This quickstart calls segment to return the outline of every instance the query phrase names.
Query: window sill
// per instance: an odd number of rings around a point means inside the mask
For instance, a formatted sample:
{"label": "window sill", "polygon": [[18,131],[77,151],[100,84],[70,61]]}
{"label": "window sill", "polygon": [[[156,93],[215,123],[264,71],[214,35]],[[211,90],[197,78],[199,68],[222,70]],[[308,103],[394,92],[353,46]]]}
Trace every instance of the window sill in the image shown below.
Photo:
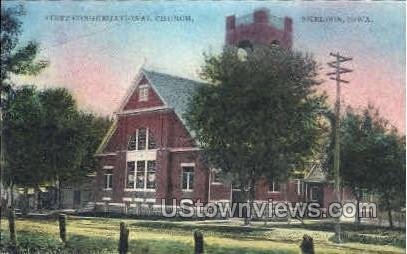
{"label": "window sill", "polygon": [[102,190],[107,191],[111,191],[113,189],[111,188],[105,188]]}
{"label": "window sill", "polygon": [[220,182],[212,182],[211,185],[222,185],[222,183]]}
{"label": "window sill", "polygon": [[268,191],[268,193],[273,194],[277,194],[282,192],[280,191]]}
{"label": "window sill", "polygon": [[154,149],[147,149],[135,150],[137,149],[131,150],[126,150],[126,151],[131,153],[132,152],[136,153],[137,152],[156,152],[159,150],[156,148],[152,148]]}
{"label": "window sill", "polygon": [[126,192],[156,192],[156,190],[154,189],[135,189],[127,188],[123,190]]}
{"label": "window sill", "polygon": [[184,189],[181,191],[186,192],[193,192],[193,189]]}

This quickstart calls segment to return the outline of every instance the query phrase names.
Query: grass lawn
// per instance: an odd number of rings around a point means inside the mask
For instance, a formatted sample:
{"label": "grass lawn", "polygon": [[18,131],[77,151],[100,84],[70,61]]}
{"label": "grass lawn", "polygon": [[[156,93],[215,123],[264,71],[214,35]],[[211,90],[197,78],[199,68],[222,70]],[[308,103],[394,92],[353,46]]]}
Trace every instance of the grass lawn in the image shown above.
{"label": "grass lawn", "polygon": [[[254,254],[265,253],[299,253],[299,245],[303,235],[310,234],[314,239],[316,253],[405,253],[405,249],[389,245],[366,244],[350,242],[340,244],[336,244],[330,241],[332,224],[307,221],[305,226],[298,224],[269,223],[265,226],[261,221],[250,227],[240,227],[241,222],[237,221],[228,222],[224,221],[188,221],[182,222],[100,218],[90,218],[69,216],[67,222],[68,245],[64,248],[67,253],[117,253],[117,246],[119,234],[119,224],[122,220],[128,225],[130,232],[130,253],[193,253],[193,231],[197,229],[202,230],[204,234],[206,253],[250,253]],[[16,222],[19,242],[23,245],[38,245],[41,254],[45,252],[46,246],[57,245],[62,248],[59,239],[58,222],[53,220],[24,219],[20,218]],[[391,235],[395,235],[399,237],[404,237],[404,232],[391,231],[370,227],[363,227],[356,230],[352,225],[343,225],[346,231],[385,237]],[[2,240],[4,244],[8,237],[7,233],[8,229],[7,220],[1,219]]]}

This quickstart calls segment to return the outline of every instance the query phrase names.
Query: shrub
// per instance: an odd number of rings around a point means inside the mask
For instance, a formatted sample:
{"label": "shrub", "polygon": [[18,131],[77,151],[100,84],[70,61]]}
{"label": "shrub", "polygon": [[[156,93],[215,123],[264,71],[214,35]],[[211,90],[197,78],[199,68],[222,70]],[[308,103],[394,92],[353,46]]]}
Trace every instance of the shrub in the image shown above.
{"label": "shrub", "polygon": [[[341,238],[343,242],[356,242],[364,244],[385,245],[392,245],[398,247],[405,248],[406,244],[406,240],[404,235],[393,235],[389,234],[382,236],[373,236],[361,234],[346,232],[341,232]],[[330,238],[331,241],[335,241],[335,235]]]}
{"label": "shrub", "polygon": [[[45,235],[30,233],[31,232],[20,231],[18,235],[18,242],[17,249],[19,253],[61,253],[64,247],[62,243],[57,239]],[[1,242],[1,251],[7,253],[10,247],[8,234],[4,234],[2,231]]]}

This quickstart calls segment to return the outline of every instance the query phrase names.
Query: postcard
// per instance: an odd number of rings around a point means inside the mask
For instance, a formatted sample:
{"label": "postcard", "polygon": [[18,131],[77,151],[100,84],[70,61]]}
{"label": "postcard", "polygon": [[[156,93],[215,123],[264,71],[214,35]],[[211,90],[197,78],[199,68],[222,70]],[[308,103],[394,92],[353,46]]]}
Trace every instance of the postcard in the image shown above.
{"label": "postcard", "polygon": [[253,253],[406,253],[406,1],[64,1],[2,1],[1,14],[1,253]]}

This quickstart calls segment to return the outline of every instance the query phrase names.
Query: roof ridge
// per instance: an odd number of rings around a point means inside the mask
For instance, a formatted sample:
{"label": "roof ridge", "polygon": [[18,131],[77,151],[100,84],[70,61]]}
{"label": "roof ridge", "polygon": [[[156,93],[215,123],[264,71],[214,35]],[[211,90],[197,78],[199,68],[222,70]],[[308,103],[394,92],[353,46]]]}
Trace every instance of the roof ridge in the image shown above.
{"label": "roof ridge", "polygon": [[207,84],[205,82],[193,79],[180,76],[174,75],[176,74],[171,74],[163,72],[159,72],[154,70],[149,70],[143,67],[142,69],[141,67],[142,72],[147,72],[162,75],[168,76],[172,78],[181,79],[186,80],[184,81],[189,81],[202,84]]}

